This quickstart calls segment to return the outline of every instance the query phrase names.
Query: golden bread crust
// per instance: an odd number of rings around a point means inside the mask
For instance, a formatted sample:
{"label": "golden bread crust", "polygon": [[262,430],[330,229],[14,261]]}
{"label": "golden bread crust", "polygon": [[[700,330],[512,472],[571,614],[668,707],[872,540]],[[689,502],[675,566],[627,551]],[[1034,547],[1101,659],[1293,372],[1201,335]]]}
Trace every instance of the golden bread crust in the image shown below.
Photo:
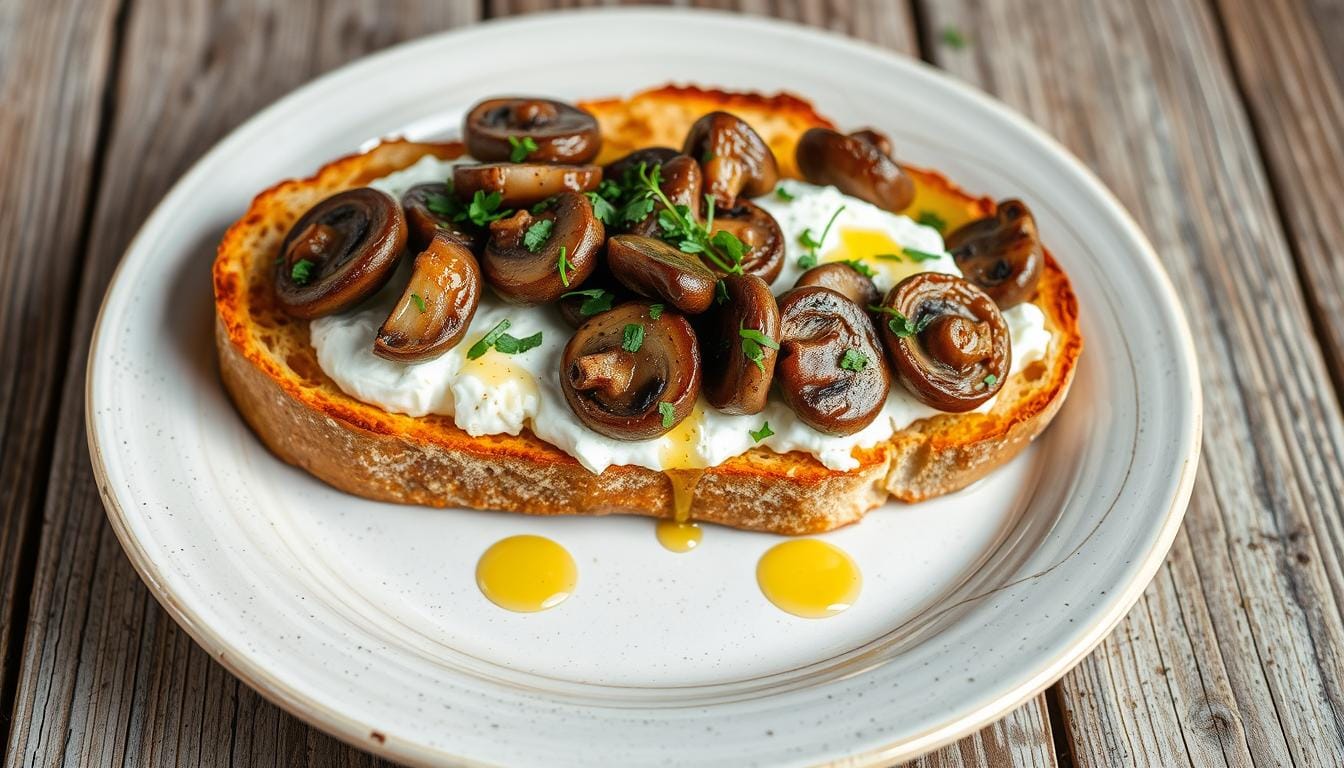
{"label": "golden bread crust", "polygon": [[[272,452],[338,488],[370,499],[437,506],[463,506],[547,515],[624,513],[669,518],[673,509],[671,485],[662,472],[616,465],[595,476],[569,455],[529,434],[470,437],[444,416],[411,417],[387,412],[345,395],[319,368],[308,338],[308,323],[287,317],[271,298],[272,260],[279,243],[297,217],[321,199],[409,165],[428,152],[447,159],[461,153],[461,145],[387,141],[367,152],[333,161],[308,179],[285,181],[261,193],[222,239],[212,273],[217,313],[216,336],[223,383],[246,421]],[[1076,299],[1062,270],[1050,256],[1036,301],[1054,337],[1047,357],[1007,381],[992,412],[940,416],[921,421],[874,448],[856,452],[861,467],[848,473],[829,470],[805,453],[776,454],[760,447],[707,471],[695,489],[693,518],[737,527],[791,534],[819,532],[853,522],[891,496],[913,502],[964,488],[1014,456],[1049,423],[1065,398],[1081,350]],[[653,142],[673,145],[697,117],[716,108],[734,111],[758,129],[781,158],[792,158],[793,141],[810,125],[830,125],[801,99],[668,87],[621,99],[585,103],[604,128],[604,159]],[[952,226],[992,211],[992,200],[966,195],[939,174],[911,168],[919,191],[913,208],[934,211]]]}

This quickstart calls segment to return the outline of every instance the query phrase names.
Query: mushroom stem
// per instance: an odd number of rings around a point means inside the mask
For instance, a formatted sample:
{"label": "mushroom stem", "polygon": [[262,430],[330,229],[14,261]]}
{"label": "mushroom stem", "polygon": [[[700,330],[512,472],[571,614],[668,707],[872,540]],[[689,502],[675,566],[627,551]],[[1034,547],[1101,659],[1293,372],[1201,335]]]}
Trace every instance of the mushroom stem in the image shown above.
{"label": "mushroom stem", "polygon": [[933,321],[923,333],[923,340],[930,355],[941,362],[957,370],[963,370],[990,357],[992,353],[991,330],[988,323],[975,321],[957,315],[944,315]]}
{"label": "mushroom stem", "polygon": [[628,388],[633,377],[635,362],[633,355],[622,350],[612,349],[578,357],[571,366],[570,373],[571,382],[576,390],[583,391],[595,390],[605,398],[616,398],[623,394]]}

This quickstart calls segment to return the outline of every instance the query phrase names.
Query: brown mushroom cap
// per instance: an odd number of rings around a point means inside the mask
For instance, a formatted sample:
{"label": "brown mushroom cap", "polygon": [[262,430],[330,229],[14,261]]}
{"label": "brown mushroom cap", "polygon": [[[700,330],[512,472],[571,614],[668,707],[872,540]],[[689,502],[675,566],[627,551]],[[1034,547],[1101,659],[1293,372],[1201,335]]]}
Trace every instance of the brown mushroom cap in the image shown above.
{"label": "brown mushroom cap", "polygon": [[889,157],[894,157],[894,151],[893,146],[888,136],[872,128],[865,128],[850,132],[849,136],[866,142],[874,147],[883,154]]}
{"label": "brown mushroom cap", "polygon": [[780,297],[781,345],[775,376],[782,397],[802,421],[818,431],[833,435],[849,435],[866,427],[883,411],[890,385],[889,375],[883,362],[881,346],[865,311],[839,293],[824,287],[811,286],[792,290]]}
{"label": "brown mushroom cap", "polygon": [[[717,304],[708,312],[700,326],[700,337],[703,362],[703,391],[710,404],[723,412],[733,414],[755,414],[764,409],[774,372],[780,335],[780,312],[767,282],[754,275],[732,275],[723,278],[728,300]],[[752,332],[759,333],[771,342],[763,344]]]}
{"label": "brown mushroom cap", "polygon": [[[482,266],[487,280],[506,301],[525,304],[538,304],[556,300],[564,293],[582,284],[594,272],[605,236],[603,224],[595,216],[587,198],[579,192],[565,191],[555,196],[550,206],[536,215],[522,209],[509,218],[490,223],[491,236],[482,257]],[[562,250],[565,258],[563,270],[561,262]],[[529,247],[529,231],[533,232]]]}
{"label": "brown mushroom cap", "polygon": [[518,208],[529,207],[543,200],[566,190],[582,192],[595,189],[601,181],[601,167],[594,165],[554,165],[531,163],[490,163],[486,164],[457,165],[453,169],[453,185],[455,193],[461,201],[469,201],[478,190],[486,194],[499,193],[502,197],[500,205],[504,208]]}
{"label": "brown mushroom cap", "polygon": [[514,140],[530,138],[538,147],[526,155],[526,162],[568,163],[573,164],[587,163],[597,155],[601,146],[601,136],[597,122],[592,115],[574,106],[555,100],[523,97],[489,99],[476,104],[463,119],[463,135],[469,154],[480,161],[509,161],[514,151]]}
{"label": "brown mushroom cap", "polygon": [[638,149],[604,166],[604,178],[620,182],[627,173],[635,171],[642,165],[648,168],[660,165],[682,154],[680,150],[668,147],[659,147],[655,146]]}
{"label": "brown mushroom cap", "polygon": [[437,233],[441,231],[449,233],[476,253],[484,246],[486,238],[482,230],[467,222],[454,222],[450,217],[435,212],[436,201],[447,200],[452,193],[445,183],[426,183],[413,186],[403,194],[401,202],[408,227],[407,246],[416,253],[427,249]]}
{"label": "brown mushroom cap", "polygon": [[[669,431],[692,412],[699,394],[701,374],[700,356],[694,332],[684,317],[672,311],[663,311],[656,320],[651,317],[649,302],[631,302],[591,318],[575,332],[563,352],[560,374],[562,389],[575,415],[591,429],[614,439],[631,440],[655,438]],[[633,348],[627,325],[643,329],[639,345]]]}
{"label": "brown mushroom cap", "polygon": [[731,208],[736,204],[738,196],[754,197],[768,193],[775,187],[779,177],[777,164],[773,152],[763,139],[743,120],[726,112],[716,111],[705,115],[695,122],[689,131],[684,144],[683,153],[696,159],[702,164],[706,186],[719,208]]}
{"label": "brown mushroom cap", "polygon": [[1033,215],[1024,202],[1014,199],[1000,201],[994,215],[967,223],[949,235],[946,246],[966,278],[986,292],[1002,310],[1030,300],[1034,296],[1044,268],[1044,257]]}
{"label": "brown mushroom cap", "polygon": [[831,289],[841,294],[862,308],[869,307],[880,302],[881,296],[872,279],[856,270],[847,262],[830,262],[812,268],[803,273],[796,282],[794,287],[819,286]]}
{"label": "brown mushroom cap", "polygon": [[477,308],[481,291],[481,278],[478,264],[470,249],[447,232],[440,232],[431,241],[429,247],[415,257],[410,280],[399,301],[379,330],[374,345],[375,354],[386,359],[404,362],[415,362],[435,358],[455,346],[465,334]]}
{"label": "brown mushroom cap", "polygon": [[[698,162],[687,156],[678,154],[661,164],[659,172],[659,187],[673,205],[683,205],[688,207],[693,218],[698,221],[702,220],[704,206],[702,172]],[[662,204],[656,204],[644,219],[624,228],[627,233],[656,238],[662,231],[659,221],[659,215],[663,208]]]}
{"label": "brown mushroom cap", "polygon": [[[774,217],[766,210],[745,199],[739,199],[733,207],[715,211],[712,226],[714,231],[728,231],[749,247],[740,264],[743,273],[755,275],[770,284],[777,278],[783,267],[785,252],[785,241],[782,231]],[[721,275],[728,274],[706,259],[706,266]]]}
{"label": "brown mushroom cap", "polygon": [[914,198],[915,190],[913,181],[894,160],[867,140],[841,134],[832,130],[818,127],[807,130],[799,140],[796,150],[796,161],[805,179],[815,184],[836,186],[843,193],[865,200],[891,212],[899,212],[905,209]]}
{"label": "brown mushroom cap", "polygon": [[301,318],[313,318],[341,311],[353,306],[379,290],[392,275],[406,242],[408,227],[401,207],[392,197],[368,187],[348,190],[329,197],[312,207],[293,225],[280,246],[274,285],[277,300],[288,314]]}
{"label": "brown mushroom cap", "polygon": [[608,238],[606,255],[607,263],[613,274],[622,284],[640,295],[661,300],[687,314],[699,314],[708,309],[715,297],[717,276],[693,255],[685,253],[661,240],[633,235],[619,235]]}
{"label": "brown mushroom cap", "polygon": [[1006,322],[992,299],[969,281],[956,276],[931,272],[912,275],[891,289],[883,303],[883,342],[905,387],[921,402],[945,412],[964,412],[976,408],[999,391],[1007,377],[1011,366],[1010,336]]}

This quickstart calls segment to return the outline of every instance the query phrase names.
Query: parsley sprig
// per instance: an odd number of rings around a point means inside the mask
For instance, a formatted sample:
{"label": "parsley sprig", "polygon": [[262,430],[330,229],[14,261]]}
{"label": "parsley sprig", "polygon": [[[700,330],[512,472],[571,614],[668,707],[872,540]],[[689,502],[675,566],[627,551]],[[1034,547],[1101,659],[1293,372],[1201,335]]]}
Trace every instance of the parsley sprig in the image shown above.
{"label": "parsley sprig", "polygon": [[561,280],[562,286],[567,288],[570,284],[569,270],[575,269],[573,263],[568,259],[567,250],[567,246],[561,245],[557,260],[557,267]]}
{"label": "parsley sprig", "polygon": [[554,226],[554,221],[550,219],[539,219],[529,226],[524,234],[524,245],[529,252],[536,253],[550,237]]}
{"label": "parsley sprig", "polygon": [[693,219],[689,206],[673,204],[661,189],[657,167],[650,173],[644,163],[638,168],[638,178],[642,188],[663,206],[658,216],[658,222],[663,232],[662,238],[686,253],[702,255],[724,272],[731,274],[743,274],[742,260],[750,248],[729,231],[721,230],[713,233],[714,202],[710,194],[705,196],[708,206],[707,223],[703,225]]}
{"label": "parsley sprig", "polygon": [[511,320],[503,319],[469,349],[467,355],[468,359],[473,360],[480,358],[492,348],[503,354],[518,354],[540,346],[542,342],[542,332],[538,332],[528,337],[518,338],[506,333],[511,325]]}
{"label": "parsley sprig", "polygon": [[808,250],[796,260],[800,269],[809,269],[816,266],[819,260],[817,249],[821,247],[839,214],[845,210],[845,206],[841,204],[831,216],[823,230],[820,238],[814,238],[810,228],[805,228],[797,240]]}
{"label": "parsley sprig", "polygon": [[892,261],[903,261],[907,260],[919,263],[942,258],[943,254],[925,251],[907,247],[903,247],[901,254],[891,253],[876,254],[875,258]]}
{"label": "parsley sprig", "polygon": [[891,316],[888,322],[889,329],[899,338],[906,338],[922,332],[934,319],[935,315],[929,314],[916,323],[894,308],[876,305],[872,305],[867,308],[874,312]]}
{"label": "parsley sprig", "polygon": [[508,140],[510,147],[510,161],[514,163],[522,163],[529,155],[538,150],[538,146],[534,139],[529,136],[515,137],[517,136],[509,136]]}
{"label": "parsley sprig", "polygon": [[481,190],[477,190],[469,203],[463,203],[453,195],[428,195],[425,199],[425,205],[432,213],[456,223],[470,222],[479,227],[485,226],[491,222],[512,215],[513,209],[501,209],[502,195],[499,191],[487,194]]}
{"label": "parsley sprig", "polygon": [[841,369],[857,372],[863,371],[867,366],[869,362],[869,358],[859,350],[854,348],[850,348],[845,350],[840,363]]}
{"label": "parsley sprig", "polygon": [[775,434],[773,430],[770,427],[768,421],[765,421],[758,430],[749,430],[748,433],[754,443],[758,443],[764,439]]}
{"label": "parsley sprig", "polygon": [[761,331],[740,326],[739,333],[743,355],[763,372],[765,368],[763,363],[764,353],[763,346],[775,350],[779,350],[779,344]]}
{"label": "parsley sprig", "polygon": [[675,406],[669,402],[660,402],[658,408],[661,418],[661,423],[663,428],[668,428],[672,426],[675,420],[676,415],[675,410]]}
{"label": "parsley sprig", "polygon": [[583,297],[579,310],[581,316],[588,317],[610,310],[616,294],[601,288],[588,289],[573,291],[562,294],[561,298],[572,297]]}
{"label": "parsley sprig", "polygon": [[300,259],[291,266],[290,276],[294,283],[301,286],[307,284],[311,278],[313,270],[316,265],[311,261],[307,259]]}
{"label": "parsley sprig", "polygon": [[638,352],[642,347],[645,334],[645,329],[643,324],[626,324],[623,329],[623,338],[621,346],[625,351],[632,353]]}

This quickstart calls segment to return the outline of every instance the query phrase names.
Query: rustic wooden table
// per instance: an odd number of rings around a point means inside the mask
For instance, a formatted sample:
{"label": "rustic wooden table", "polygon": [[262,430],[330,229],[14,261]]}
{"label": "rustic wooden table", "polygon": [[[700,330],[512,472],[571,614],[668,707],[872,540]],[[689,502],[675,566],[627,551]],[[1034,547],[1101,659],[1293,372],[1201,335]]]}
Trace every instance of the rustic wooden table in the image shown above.
{"label": "rustic wooden table", "polygon": [[[1111,637],[1057,684],[1002,721],[919,761],[933,766],[1344,765],[1344,311],[1344,3],[1339,0],[794,0],[717,3],[836,30],[931,61],[997,96],[1039,123],[1091,166],[1139,219],[1179,289],[1201,352],[1206,431],[1199,475],[1185,525],[1151,587]],[[87,458],[83,420],[85,358],[91,324],[112,270],[132,234],[171,184],[209,146],[255,110],[327,69],[406,38],[566,2],[91,0],[0,0],[0,475],[0,717],[6,730],[5,765],[367,765],[378,761],[301,724],[231,677],[163,613],[132,570],[106,522]]]}

